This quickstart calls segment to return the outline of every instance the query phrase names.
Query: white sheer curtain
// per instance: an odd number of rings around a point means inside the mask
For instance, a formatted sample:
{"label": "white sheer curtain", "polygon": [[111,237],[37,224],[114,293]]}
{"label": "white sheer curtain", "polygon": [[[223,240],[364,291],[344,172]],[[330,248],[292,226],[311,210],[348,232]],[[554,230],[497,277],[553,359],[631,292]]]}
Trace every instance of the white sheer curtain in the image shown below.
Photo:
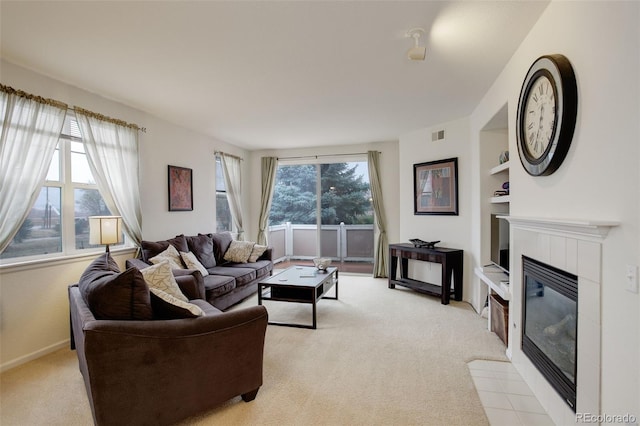
{"label": "white sheer curtain", "polygon": [[244,234],[242,213],[241,192],[241,159],[235,156],[223,153],[219,153],[223,170],[223,174],[225,182],[226,194],[231,212],[234,225],[237,230],[237,240],[241,241],[244,240]]}
{"label": "white sheer curtain", "polygon": [[139,183],[138,128],[125,123],[103,117],[80,108],[75,107],[76,116],[85,145],[88,162],[99,189],[102,194],[108,207],[112,213],[122,217],[125,231],[131,240],[139,247],[142,241],[142,220]]}
{"label": "white sheer curtain", "polygon": [[25,219],[39,194],[39,189],[43,184],[63,126],[67,105],[62,103],[33,96],[0,84],[0,168],[0,239],[0,253],[7,247]]}

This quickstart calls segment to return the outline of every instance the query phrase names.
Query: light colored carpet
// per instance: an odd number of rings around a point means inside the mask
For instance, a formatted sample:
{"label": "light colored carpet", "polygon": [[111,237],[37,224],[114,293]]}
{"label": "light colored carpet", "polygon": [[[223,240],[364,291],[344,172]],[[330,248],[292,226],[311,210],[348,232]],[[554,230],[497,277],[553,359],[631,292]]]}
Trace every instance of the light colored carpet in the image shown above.
{"label": "light colored carpet", "polygon": [[[318,330],[268,326],[265,346],[264,383],[254,401],[245,404],[238,396],[215,409],[184,421],[183,425],[391,425],[488,425],[487,420],[466,363],[474,359],[506,360],[503,344],[496,335],[487,330],[486,323],[467,303],[453,301],[449,306],[441,305],[438,299],[398,287],[394,290],[388,289],[386,280],[354,275],[340,274],[340,300],[321,300],[318,305]],[[61,350],[1,374],[0,421],[1,425],[89,425],[93,420],[74,351]],[[265,302],[272,320],[310,322],[311,305]],[[256,295],[242,303],[236,309],[258,303]]]}

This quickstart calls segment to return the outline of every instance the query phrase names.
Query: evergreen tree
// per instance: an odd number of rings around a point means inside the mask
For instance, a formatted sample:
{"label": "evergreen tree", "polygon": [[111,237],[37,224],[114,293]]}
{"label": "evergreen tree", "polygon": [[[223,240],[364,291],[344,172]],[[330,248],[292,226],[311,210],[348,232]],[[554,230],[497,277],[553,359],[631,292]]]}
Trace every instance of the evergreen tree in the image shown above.
{"label": "evergreen tree", "polygon": [[[321,177],[321,218],[322,224],[337,224],[344,222],[348,224],[363,223],[372,224],[373,220],[371,209],[369,185],[362,177],[356,173],[357,165],[351,166],[347,163],[333,163],[320,165]],[[276,182],[270,215],[270,224],[278,224],[289,222],[296,224],[316,224],[316,186],[317,174],[315,165],[297,165],[295,166],[280,166],[277,173]]]}

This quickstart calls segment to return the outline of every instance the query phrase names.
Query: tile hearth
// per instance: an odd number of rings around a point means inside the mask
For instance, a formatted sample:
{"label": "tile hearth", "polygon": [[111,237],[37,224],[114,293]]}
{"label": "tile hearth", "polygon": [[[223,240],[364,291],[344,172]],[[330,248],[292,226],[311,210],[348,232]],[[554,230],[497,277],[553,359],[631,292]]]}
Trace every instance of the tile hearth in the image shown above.
{"label": "tile hearth", "polygon": [[468,363],[468,367],[489,422],[491,426],[554,426],[553,422],[528,386],[510,362],[479,360],[475,360]]}

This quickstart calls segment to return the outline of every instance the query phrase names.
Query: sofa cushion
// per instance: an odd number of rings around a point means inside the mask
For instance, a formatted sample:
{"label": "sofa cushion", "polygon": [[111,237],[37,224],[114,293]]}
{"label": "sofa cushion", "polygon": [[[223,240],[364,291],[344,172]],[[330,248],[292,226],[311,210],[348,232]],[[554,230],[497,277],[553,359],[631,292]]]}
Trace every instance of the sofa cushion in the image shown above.
{"label": "sofa cushion", "polygon": [[256,271],[256,278],[260,278],[270,274],[273,269],[273,263],[268,260],[261,260],[251,263],[241,264],[237,264],[229,263],[224,265],[224,267],[233,268],[250,268]]}
{"label": "sofa cushion", "polygon": [[159,263],[140,270],[148,286],[161,290],[187,303],[188,300],[181,291],[172,273],[170,265],[168,261],[163,261]]}
{"label": "sofa cushion", "polygon": [[149,320],[153,318],[153,314],[148,287],[140,271],[134,267],[120,273],[117,263],[111,258],[111,254],[107,253],[98,257],[89,265],[80,278],[78,286],[81,294],[96,319],[127,320]]}
{"label": "sofa cushion", "polygon": [[233,240],[233,235],[227,231],[223,232],[211,234],[214,247],[214,253],[217,264],[221,264],[225,262],[223,258],[229,246]]}
{"label": "sofa cushion", "polygon": [[142,258],[145,262],[149,263],[149,259],[159,254],[167,249],[169,245],[172,245],[179,251],[189,252],[189,248],[186,239],[184,235],[179,235],[172,239],[153,242],[151,241],[142,241],[141,245],[142,249]]}
{"label": "sofa cushion", "polygon": [[255,244],[254,242],[240,241],[232,241],[227,250],[224,256],[224,260],[229,262],[242,263],[247,263],[250,255]]}
{"label": "sofa cushion", "polygon": [[213,275],[207,275],[203,280],[207,299],[211,300],[221,295],[228,293],[236,288],[236,282],[235,278],[231,276]]}
{"label": "sofa cushion", "polygon": [[186,237],[187,242],[190,250],[204,267],[209,268],[216,266],[216,259],[214,253],[214,243],[212,234],[199,234],[196,236],[190,236]]}
{"label": "sofa cushion", "polygon": [[154,319],[170,319],[191,318],[205,315],[204,311],[198,306],[194,304],[180,300],[161,290],[152,287],[150,290],[150,296],[153,309]]}
{"label": "sofa cushion", "polygon": [[153,264],[158,264],[166,260],[169,264],[171,269],[184,269],[184,265],[180,254],[177,249],[173,245],[169,245],[167,249],[155,256],[148,260]]}
{"label": "sofa cushion", "polygon": [[262,256],[267,249],[268,247],[263,245],[255,244],[252,249],[252,251],[248,259],[248,263],[253,263],[257,261],[260,256]]}
{"label": "sofa cushion", "polygon": [[200,272],[204,276],[208,275],[208,271],[198,260],[193,252],[180,252],[180,257],[181,255],[182,260],[187,267],[187,269],[194,269]]}
{"label": "sofa cushion", "polygon": [[217,266],[213,268],[208,269],[210,275],[219,275],[231,277],[235,278],[235,286],[240,287],[245,285],[256,279],[256,271],[253,269],[248,267],[244,267],[245,265],[242,265],[243,267],[237,266]]}

